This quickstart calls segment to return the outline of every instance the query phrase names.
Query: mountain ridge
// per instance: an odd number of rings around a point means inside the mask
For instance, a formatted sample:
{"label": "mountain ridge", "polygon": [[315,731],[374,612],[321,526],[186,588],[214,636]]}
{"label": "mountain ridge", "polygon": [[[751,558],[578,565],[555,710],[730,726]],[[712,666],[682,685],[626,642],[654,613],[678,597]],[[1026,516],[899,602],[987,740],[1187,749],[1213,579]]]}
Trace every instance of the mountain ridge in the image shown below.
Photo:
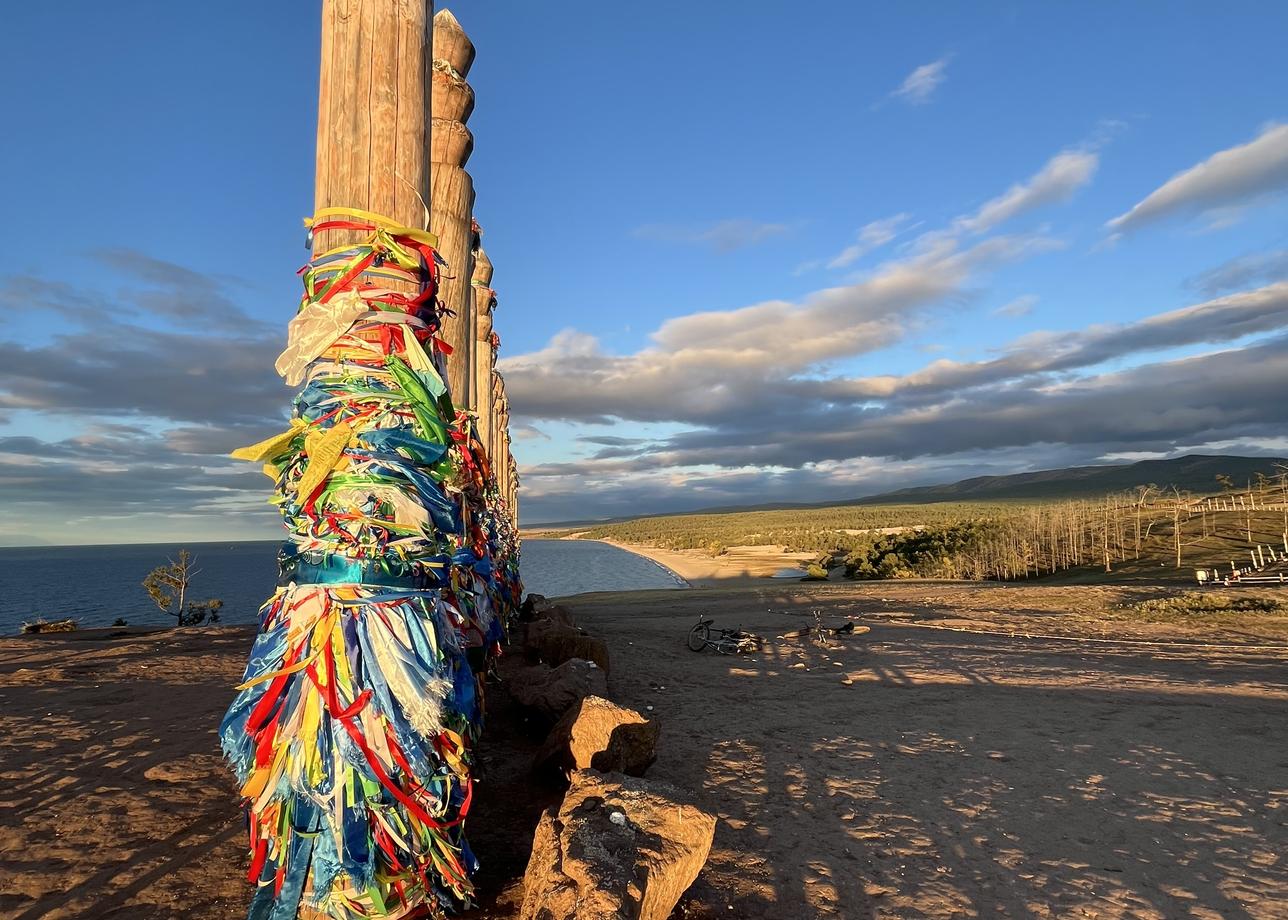
{"label": "mountain ridge", "polygon": [[848,501],[841,504],[884,504],[974,500],[1057,499],[1097,496],[1151,484],[1166,490],[1175,487],[1185,491],[1210,494],[1221,490],[1215,476],[1220,474],[1229,476],[1237,489],[1245,487],[1259,472],[1268,477],[1281,472],[1279,465],[1288,466],[1288,459],[1273,457],[1249,457],[1234,455],[1188,454],[1178,458],[1142,460],[1131,463],[1098,465],[969,478],[951,483],[906,488]]}
{"label": "mountain ridge", "polygon": [[1129,463],[1081,466],[1007,474],[971,477],[953,482],[905,488],[851,499],[816,502],[772,502],[749,505],[714,506],[682,511],[614,517],[609,519],[554,522],[531,525],[527,529],[567,528],[617,523],[649,517],[665,517],[888,504],[929,504],[939,502],[966,501],[1055,500],[1084,498],[1125,491],[1150,483],[1166,490],[1174,486],[1186,492],[1211,493],[1221,491],[1215,475],[1229,475],[1238,490],[1259,473],[1272,477],[1288,469],[1288,458],[1229,455],[1189,454],[1174,458],[1142,460]]}

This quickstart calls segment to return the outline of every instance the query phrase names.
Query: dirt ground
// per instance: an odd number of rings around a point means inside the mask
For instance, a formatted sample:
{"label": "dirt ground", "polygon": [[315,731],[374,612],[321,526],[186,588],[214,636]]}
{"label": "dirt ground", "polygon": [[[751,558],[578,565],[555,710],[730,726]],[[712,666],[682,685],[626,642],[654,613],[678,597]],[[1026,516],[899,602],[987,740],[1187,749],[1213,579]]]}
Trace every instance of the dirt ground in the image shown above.
{"label": "dirt ground", "polygon": [[[1288,749],[1279,741],[1288,707],[1288,648],[1230,649],[1123,643],[1121,639],[1280,643],[1275,630],[1234,622],[1219,627],[1106,618],[1130,597],[1104,589],[939,585],[809,585],[770,583],[752,587],[586,595],[570,603],[583,626],[608,638],[613,656],[609,695],[662,721],[662,742],[650,777],[671,781],[721,817],[710,862],[674,915],[678,918],[1252,918],[1288,918]],[[0,640],[0,918],[226,919],[241,916],[248,898],[240,818],[230,777],[219,759],[214,729],[242,668],[251,632],[230,627],[91,642],[58,638]],[[479,920],[512,917],[532,825],[554,793],[530,784],[523,769],[535,743],[500,687],[496,687],[471,840],[485,862]],[[687,651],[684,636],[700,612],[771,638],[764,653],[735,657]],[[873,631],[823,649],[803,639],[772,639],[811,621],[815,609],[830,626],[854,617]],[[1096,636],[1106,642],[1016,638],[951,631],[958,628]]]}
{"label": "dirt ground", "polygon": [[[576,602],[580,623],[607,636],[616,655],[610,688],[622,703],[651,707],[663,726],[661,756],[649,775],[691,789],[721,816],[711,861],[691,892],[682,917],[1009,918],[1288,918],[1288,810],[1288,750],[1275,740],[1288,707],[1288,650],[1254,654],[1155,646],[1023,640],[896,625],[871,614],[947,603],[947,613],[1008,603],[1055,630],[1045,590],[882,585],[873,588],[786,588],[656,594],[651,604],[605,595]],[[772,643],[764,654],[735,658],[678,651],[681,637],[698,613],[769,636],[807,624],[814,608],[833,626],[852,615],[873,626],[872,633],[823,649],[801,639]],[[1004,613],[979,626],[1006,627]]]}

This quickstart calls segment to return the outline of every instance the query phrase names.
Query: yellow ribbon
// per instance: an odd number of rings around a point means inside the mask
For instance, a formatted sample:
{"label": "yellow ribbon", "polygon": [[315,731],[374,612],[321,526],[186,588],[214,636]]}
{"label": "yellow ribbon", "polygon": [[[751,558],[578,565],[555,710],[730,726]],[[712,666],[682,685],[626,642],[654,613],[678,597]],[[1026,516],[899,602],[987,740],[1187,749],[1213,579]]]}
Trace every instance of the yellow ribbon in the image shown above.
{"label": "yellow ribbon", "polygon": [[286,452],[295,436],[307,426],[307,422],[300,418],[292,418],[290,422],[291,428],[285,432],[271,437],[255,444],[237,449],[230,453],[231,458],[256,462],[261,462],[273,459]]}
{"label": "yellow ribbon", "polygon": [[309,431],[305,441],[305,452],[308,456],[308,464],[296,486],[297,494],[302,498],[306,498],[334,471],[344,468],[346,462],[343,453],[353,439],[354,431],[349,422],[341,422],[324,431]]}
{"label": "yellow ribbon", "polygon": [[317,223],[328,217],[349,217],[376,225],[394,235],[405,236],[436,248],[438,244],[438,237],[432,233],[407,227],[390,218],[360,209],[341,207],[320,208],[312,218],[305,218],[305,226],[311,228]]}

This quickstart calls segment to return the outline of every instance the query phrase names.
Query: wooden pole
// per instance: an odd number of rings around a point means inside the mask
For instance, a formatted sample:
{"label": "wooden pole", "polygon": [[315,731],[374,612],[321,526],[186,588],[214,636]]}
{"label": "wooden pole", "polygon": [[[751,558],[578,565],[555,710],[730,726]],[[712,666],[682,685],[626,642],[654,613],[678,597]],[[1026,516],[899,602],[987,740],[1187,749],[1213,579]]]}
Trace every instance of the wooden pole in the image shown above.
{"label": "wooden pole", "polygon": [[493,266],[484,249],[480,245],[473,253],[472,299],[475,329],[474,334],[475,360],[472,379],[473,407],[477,417],[476,429],[490,460],[494,463],[496,443],[493,430],[493,417],[492,378],[495,362],[493,311],[496,302],[495,293],[492,289]]}
{"label": "wooden pole", "polygon": [[[509,459],[510,470],[509,474],[510,490],[510,506],[512,520],[517,527],[519,517],[518,501],[519,489],[519,480],[517,464],[512,452],[507,452]],[[508,442],[510,436],[507,430],[506,438]]]}
{"label": "wooden pole", "polygon": [[466,78],[474,58],[474,47],[450,11],[443,9],[433,16],[432,109],[430,156],[432,174],[430,203],[431,229],[439,238],[438,252],[447,264],[442,273],[438,299],[451,312],[444,317],[443,337],[454,351],[448,365],[448,383],[455,406],[468,410],[474,406],[478,394],[472,393],[474,356],[474,326],[470,294],[472,270],[471,257],[473,239],[472,222],[474,195],[472,180],[464,167],[472,151],[473,138],[465,123],[474,106],[474,96]]}
{"label": "wooden pole", "polygon": [[509,466],[507,434],[508,423],[504,377],[498,372],[494,372],[494,407],[495,419],[494,423],[496,454],[496,465],[498,472],[498,486],[502,496],[508,501],[509,491]]}
{"label": "wooden pole", "polygon": [[[413,228],[425,229],[428,219],[426,207],[431,191],[429,97],[433,0],[324,0],[322,8],[322,34],[315,186],[315,209],[330,207],[358,208],[384,215]],[[314,241],[315,252],[357,240],[365,234],[352,231],[324,231]]]}
{"label": "wooden pole", "polygon": [[493,459],[495,469],[501,494],[505,496],[506,467],[501,434],[503,425],[501,407],[503,379],[498,371],[494,367],[492,377],[492,441],[496,449]]}

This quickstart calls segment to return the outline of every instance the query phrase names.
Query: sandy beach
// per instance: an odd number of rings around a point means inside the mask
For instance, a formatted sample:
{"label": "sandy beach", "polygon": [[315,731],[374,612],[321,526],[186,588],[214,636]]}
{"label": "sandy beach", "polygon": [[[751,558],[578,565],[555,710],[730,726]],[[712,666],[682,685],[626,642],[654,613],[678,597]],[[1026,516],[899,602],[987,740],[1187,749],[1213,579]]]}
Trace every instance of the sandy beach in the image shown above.
{"label": "sandy beach", "polygon": [[802,562],[815,558],[816,553],[789,553],[779,546],[731,546],[721,556],[713,556],[700,550],[672,550],[640,544],[623,543],[608,539],[599,541],[651,559],[676,574],[694,587],[715,587],[759,583],[786,569],[798,569],[804,574]]}
{"label": "sandy beach", "polygon": [[[1287,765],[1276,736],[1288,711],[1288,643],[1281,618],[1211,625],[1136,622],[1115,612],[1146,589],[1054,588],[896,583],[822,585],[776,582],[742,587],[585,595],[569,603],[585,629],[608,638],[613,657],[609,695],[661,721],[660,757],[648,775],[677,784],[720,817],[712,859],[675,912],[678,918],[1064,918],[1274,918],[1288,916]],[[219,758],[215,727],[245,661],[250,629],[182,630],[93,641],[60,637],[0,640],[0,918],[221,919],[240,916],[248,899],[242,824],[231,779]],[[484,860],[478,918],[512,918],[532,827],[552,793],[526,778],[526,761],[536,743],[500,686],[494,690],[472,841]],[[684,634],[700,613],[770,638],[764,653],[733,658],[687,651]],[[811,621],[814,609],[832,626],[853,618],[873,631],[826,647],[781,636]],[[1106,640],[1012,638],[1014,631]]]}

